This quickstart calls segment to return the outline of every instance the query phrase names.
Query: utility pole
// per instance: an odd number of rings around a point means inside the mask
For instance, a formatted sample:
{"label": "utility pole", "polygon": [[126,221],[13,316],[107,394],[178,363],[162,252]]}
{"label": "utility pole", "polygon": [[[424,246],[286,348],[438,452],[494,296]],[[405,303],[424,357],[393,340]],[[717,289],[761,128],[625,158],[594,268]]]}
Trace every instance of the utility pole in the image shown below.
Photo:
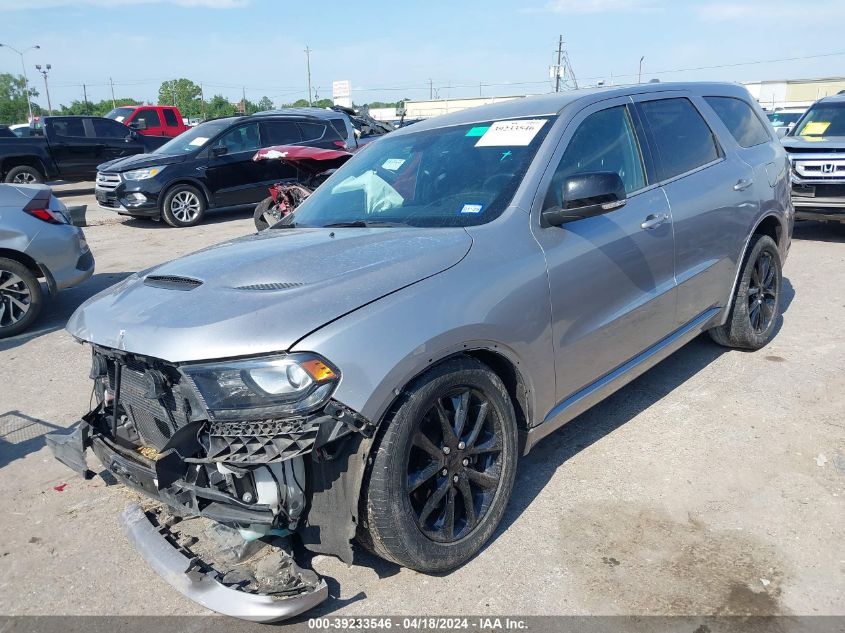
{"label": "utility pole", "polygon": [[116,108],[116,104],[114,92],[114,86],[113,81],[111,77],[109,77],[109,81],[111,90],[111,94],[113,106],[113,110],[114,109]]}
{"label": "utility pole", "polygon": [[201,82],[200,86],[201,94],[201,110],[202,118],[205,119],[206,115],[205,111],[204,92],[203,84]]}
{"label": "utility pole", "polygon": [[84,104],[85,114],[89,114],[88,109],[87,88],[85,84],[83,83]]}
{"label": "utility pole", "polygon": [[561,34],[559,37],[559,43],[557,51],[557,61],[555,77],[555,92],[560,92],[560,78],[562,70],[561,64],[563,49],[563,37]]}
{"label": "utility pole", "polygon": [[311,50],[306,44],[306,48],[304,51],[306,55],[307,67],[308,89],[308,98],[309,106],[313,105],[312,97],[311,82],[310,56]]}
{"label": "utility pole", "polygon": [[242,106],[243,114],[247,114],[247,103],[245,93],[245,86],[242,86]]}
{"label": "utility pole", "polygon": [[28,85],[28,81],[24,59],[24,54],[30,50],[36,49],[40,49],[40,45],[33,45],[21,51],[18,50],[6,44],[0,43],[0,47],[4,47],[8,48],[16,53],[20,56],[23,71],[24,81],[24,90],[26,95],[29,114],[29,120],[32,121],[33,117],[32,105]]}
{"label": "utility pole", "polygon": [[50,96],[48,84],[48,74],[51,69],[51,64],[47,63],[44,69],[40,64],[35,65],[37,71],[41,73],[44,79],[45,90],[48,103],[48,114],[52,117],[52,109]]}
{"label": "utility pole", "polygon": [[642,83],[642,72],[643,62],[646,56],[642,56],[639,61],[638,80],[638,84]]}

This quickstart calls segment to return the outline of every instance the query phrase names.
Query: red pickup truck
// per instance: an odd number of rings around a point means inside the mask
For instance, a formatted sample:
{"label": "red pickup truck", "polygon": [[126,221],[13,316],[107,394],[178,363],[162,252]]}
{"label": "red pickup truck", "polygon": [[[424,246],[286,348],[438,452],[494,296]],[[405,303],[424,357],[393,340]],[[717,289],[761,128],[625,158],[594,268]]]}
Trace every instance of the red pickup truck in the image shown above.
{"label": "red pickup truck", "polygon": [[122,123],[144,135],[173,137],[177,136],[189,128],[184,122],[179,109],[174,106],[135,105],[117,107],[109,112],[106,117]]}

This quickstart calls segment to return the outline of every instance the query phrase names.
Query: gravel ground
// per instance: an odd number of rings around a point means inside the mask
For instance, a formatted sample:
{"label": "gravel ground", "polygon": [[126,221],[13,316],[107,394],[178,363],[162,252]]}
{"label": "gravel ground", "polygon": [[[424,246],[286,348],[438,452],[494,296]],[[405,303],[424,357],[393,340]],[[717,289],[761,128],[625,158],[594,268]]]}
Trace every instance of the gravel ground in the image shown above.
{"label": "gravel ground", "polygon": [[[361,554],[350,568],[332,557],[315,557],[314,568],[328,577],[332,597],[312,615],[445,614],[845,614],[845,527],[843,505],[845,474],[845,230],[807,222],[798,226],[785,273],[782,326],[772,344],[756,354],[722,350],[703,336],[549,438],[521,462],[511,504],[495,537],[475,559],[449,575],[427,576]],[[90,354],[62,329],[66,319],[81,301],[132,272],[252,230],[251,216],[220,213],[198,228],[178,230],[150,222],[130,221],[85,229],[98,263],[94,279],[51,300],[32,332],[0,342],[0,556],[0,614],[200,614],[208,612],[179,595],[147,567],[123,537],[116,518],[133,494],[98,477],[86,482],[52,459],[42,434],[71,425],[88,408]]]}

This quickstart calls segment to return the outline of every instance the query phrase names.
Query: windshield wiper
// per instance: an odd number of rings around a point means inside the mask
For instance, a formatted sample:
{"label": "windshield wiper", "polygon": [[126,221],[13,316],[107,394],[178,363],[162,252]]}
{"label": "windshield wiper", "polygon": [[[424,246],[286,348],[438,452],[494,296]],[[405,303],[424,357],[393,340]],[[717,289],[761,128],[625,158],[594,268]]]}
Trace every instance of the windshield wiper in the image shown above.
{"label": "windshield wiper", "polygon": [[380,227],[404,227],[411,226],[405,223],[393,221],[370,220],[366,221],[362,220],[355,220],[355,221],[331,223],[322,226],[325,228],[357,228]]}

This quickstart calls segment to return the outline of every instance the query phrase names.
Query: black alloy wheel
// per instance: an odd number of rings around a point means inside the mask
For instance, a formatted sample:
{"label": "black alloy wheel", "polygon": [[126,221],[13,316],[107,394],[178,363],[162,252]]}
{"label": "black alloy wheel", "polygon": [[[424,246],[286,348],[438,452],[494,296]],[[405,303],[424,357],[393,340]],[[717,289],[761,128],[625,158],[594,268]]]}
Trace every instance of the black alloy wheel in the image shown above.
{"label": "black alloy wheel", "polygon": [[469,356],[457,356],[437,364],[404,388],[400,399],[385,418],[362,494],[362,520],[358,534],[359,542],[381,557],[425,573],[441,572],[458,567],[477,554],[493,534],[503,515],[514,484],[519,448],[516,416],[511,396],[501,379],[489,366]]}
{"label": "black alloy wheel", "polygon": [[747,294],[749,319],[751,326],[755,332],[762,333],[768,328],[775,314],[778,297],[777,276],[771,253],[764,250],[759,255],[753,266]]}
{"label": "black alloy wheel", "polygon": [[463,538],[484,518],[490,507],[502,475],[502,461],[503,437],[502,423],[491,408],[488,398],[478,390],[467,387],[456,389],[437,399],[425,416],[419,419],[407,465],[407,492],[418,526],[425,536],[437,542],[449,543]]}

